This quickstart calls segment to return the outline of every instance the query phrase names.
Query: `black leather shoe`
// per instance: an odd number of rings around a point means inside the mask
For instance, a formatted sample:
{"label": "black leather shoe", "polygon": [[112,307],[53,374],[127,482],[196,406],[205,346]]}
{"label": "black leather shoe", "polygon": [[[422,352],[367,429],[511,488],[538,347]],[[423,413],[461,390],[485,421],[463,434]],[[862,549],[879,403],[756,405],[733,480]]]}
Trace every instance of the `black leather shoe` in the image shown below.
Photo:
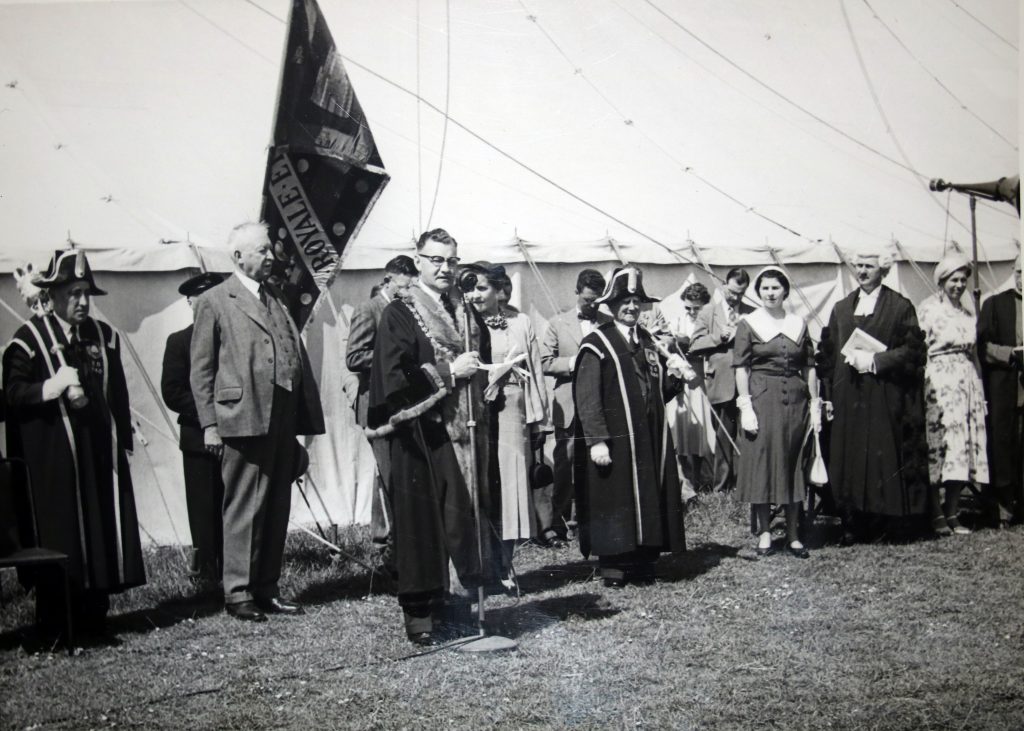
{"label": "black leather shoe", "polygon": [[225,605],[225,611],[231,616],[239,620],[257,622],[263,622],[267,621],[267,616],[261,612],[254,602],[250,601],[235,603]]}
{"label": "black leather shoe", "polygon": [[441,644],[441,639],[436,636],[431,632],[421,632],[419,633],[409,634],[408,639],[412,644],[425,647],[433,647]]}
{"label": "black leather shoe", "polygon": [[796,558],[803,559],[807,559],[810,557],[810,553],[806,547],[802,546],[799,548],[795,548],[792,546],[788,546],[788,550],[791,555]]}
{"label": "black leather shoe", "polygon": [[277,596],[270,598],[259,598],[255,600],[255,603],[260,609],[269,614],[299,615],[304,614],[304,610],[302,606],[296,603],[286,601]]}

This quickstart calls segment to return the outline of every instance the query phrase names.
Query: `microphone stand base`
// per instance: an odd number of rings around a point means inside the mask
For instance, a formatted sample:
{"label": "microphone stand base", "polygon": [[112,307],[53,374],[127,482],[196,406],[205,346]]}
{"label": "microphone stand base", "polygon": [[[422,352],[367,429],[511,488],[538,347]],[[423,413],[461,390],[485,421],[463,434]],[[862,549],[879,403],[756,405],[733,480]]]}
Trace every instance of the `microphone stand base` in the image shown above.
{"label": "microphone stand base", "polygon": [[489,653],[518,650],[518,644],[512,639],[496,635],[481,635],[479,638],[467,641],[457,647],[458,652],[475,653]]}

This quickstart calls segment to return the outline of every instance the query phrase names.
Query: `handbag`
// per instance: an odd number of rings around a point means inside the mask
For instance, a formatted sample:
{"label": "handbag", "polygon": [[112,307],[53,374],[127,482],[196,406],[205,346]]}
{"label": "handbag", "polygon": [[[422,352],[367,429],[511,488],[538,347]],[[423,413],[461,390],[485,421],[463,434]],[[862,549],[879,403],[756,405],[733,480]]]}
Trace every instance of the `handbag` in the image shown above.
{"label": "handbag", "polygon": [[811,428],[813,454],[807,478],[808,482],[813,485],[822,486],[828,483],[828,475],[826,466],[821,453],[820,437],[819,433]]}

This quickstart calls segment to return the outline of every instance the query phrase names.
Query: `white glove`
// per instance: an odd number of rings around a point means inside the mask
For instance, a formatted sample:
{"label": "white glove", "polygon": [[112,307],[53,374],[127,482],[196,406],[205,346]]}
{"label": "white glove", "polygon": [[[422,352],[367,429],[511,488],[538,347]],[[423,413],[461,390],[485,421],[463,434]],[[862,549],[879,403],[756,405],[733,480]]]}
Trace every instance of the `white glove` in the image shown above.
{"label": "white glove", "polygon": [[820,433],[822,428],[822,400],[816,397],[810,399],[810,419],[812,427],[816,433]]}
{"label": "white glove", "polygon": [[81,386],[77,369],[66,365],[59,368],[53,377],[43,382],[42,396],[44,401],[54,400],[64,393],[70,386]]}
{"label": "white glove", "polygon": [[873,373],[875,369],[874,364],[874,355],[862,349],[855,349],[851,355],[845,361],[860,373]]}
{"label": "white glove", "polygon": [[696,373],[685,358],[678,354],[671,354],[666,361],[666,367],[669,372],[676,377],[688,382],[696,379]]}
{"label": "white glove", "polygon": [[756,414],[752,406],[752,401],[750,396],[737,396],[737,406],[740,412],[740,423],[743,430],[755,434],[758,432],[759,426]]}
{"label": "white glove", "polygon": [[590,446],[590,457],[595,464],[602,467],[610,465],[612,461],[608,447],[604,441]]}

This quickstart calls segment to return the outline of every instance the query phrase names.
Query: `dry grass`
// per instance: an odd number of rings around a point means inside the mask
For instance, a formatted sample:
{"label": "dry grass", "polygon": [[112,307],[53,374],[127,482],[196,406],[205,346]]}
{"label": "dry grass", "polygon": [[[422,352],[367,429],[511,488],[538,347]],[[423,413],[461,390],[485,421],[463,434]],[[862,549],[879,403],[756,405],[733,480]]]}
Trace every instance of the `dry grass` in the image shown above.
{"label": "dry grass", "polygon": [[[394,597],[369,591],[367,572],[348,562],[333,562],[301,535],[291,535],[284,592],[308,602],[308,615],[254,626],[224,616],[215,598],[193,598],[178,554],[164,549],[149,556],[150,586],[117,598],[112,624],[123,644],[85,648],[76,656],[27,652],[23,646],[32,603],[20,595],[9,572],[3,576],[0,624],[0,718],[8,728],[142,727],[147,728],[557,728],[1024,729],[1024,586],[1020,580],[1024,530],[982,531],[963,538],[816,550],[808,562],[779,555],[757,561],[751,552],[744,507],[714,495],[688,516],[689,553],[661,559],[659,584],[646,589],[606,590],[574,549],[554,552],[526,546],[517,557],[523,596],[488,600],[489,620],[520,644],[515,654],[476,656],[446,650],[411,659]],[[365,532],[346,535],[346,548],[367,558]]]}

